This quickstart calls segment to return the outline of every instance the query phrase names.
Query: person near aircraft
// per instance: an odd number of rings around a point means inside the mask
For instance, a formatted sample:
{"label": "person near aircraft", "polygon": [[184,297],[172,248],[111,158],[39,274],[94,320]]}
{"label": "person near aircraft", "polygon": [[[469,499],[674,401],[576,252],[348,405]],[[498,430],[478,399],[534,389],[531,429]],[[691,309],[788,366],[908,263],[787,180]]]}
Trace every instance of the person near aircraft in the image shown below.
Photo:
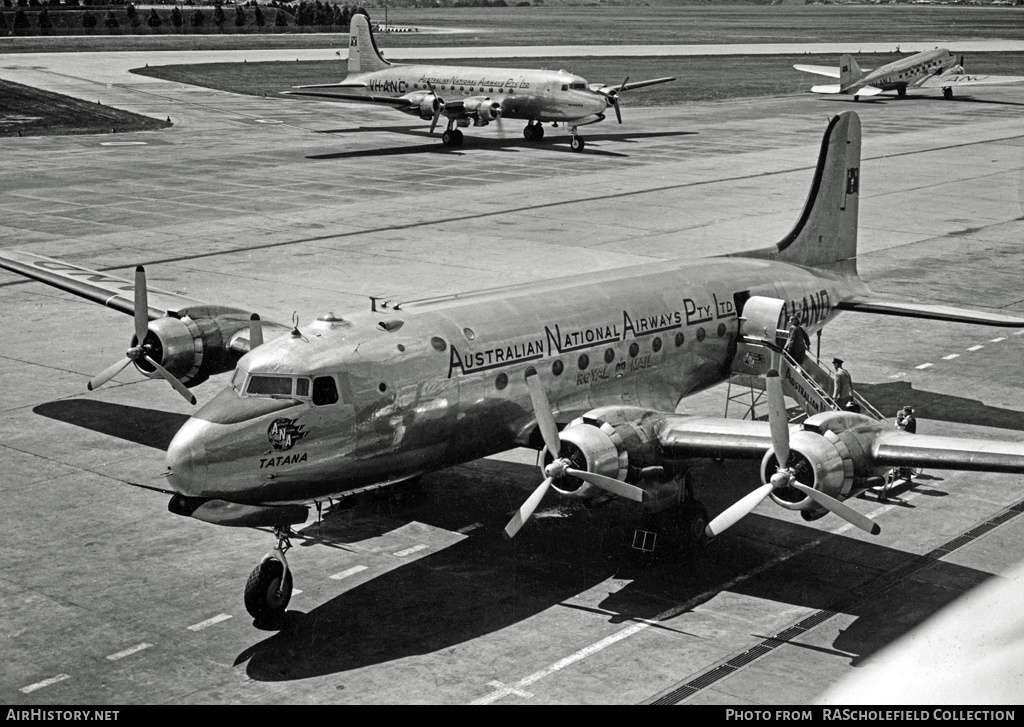
{"label": "person near aircraft", "polygon": [[850,373],[843,367],[844,361],[838,358],[833,358],[833,365],[835,369],[834,380],[833,398],[841,408],[849,410],[851,404],[855,404],[853,393],[852,379]]}
{"label": "person near aircraft", "polygon": [[798,363],[802,363],[805,357],[810,344],[809,338],[805,330],[795,318],[790,325],[788,335],[788,339],[784,350]]}

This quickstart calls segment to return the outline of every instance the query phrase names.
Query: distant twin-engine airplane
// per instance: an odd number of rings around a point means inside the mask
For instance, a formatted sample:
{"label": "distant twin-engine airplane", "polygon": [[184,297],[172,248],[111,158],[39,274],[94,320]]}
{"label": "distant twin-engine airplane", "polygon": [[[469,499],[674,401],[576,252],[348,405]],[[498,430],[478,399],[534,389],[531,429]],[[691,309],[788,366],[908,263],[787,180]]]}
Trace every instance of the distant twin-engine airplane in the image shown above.
{"label": "distant twin-engine airplane", "polygon": [[[245,588],[245,606],[258,621],[269,622],[283,614],[292,593],[292,575],[285,557],[292,525],[306,521],[309,505],[411,480],[427,473],[523,445],[546,451],[541,483],[512,516],[504,532],[514,537],[550,490],[570,499],[617,495],[675,524],[693,546],[731,526],[766,498],[812,521],[830,512],[874,534],[880,527],[846,502],[873,485],[891,466],[1024,473],[1024,442],[909,434],[871,416],[842,410],[826,393],[808,399],[807,365],[787,357],[777,341],[791,319],[813,333],[844,310],[1024,328],[1022,318],[883,298],[871,293],[857,274],[857,223],[861,159],[859,118],[847,111],[830,120],[807,202],[795,228],[776,244],[731,256],[661,261],[418,301],[372,305],[343,315],[327,313],[303,327],[264,323],[244,309],[206,304],[171,292],[147,288],[141,266],[133,282],[34,254],[4,251],[0,266],[131,315],[135,333],[125,357],[89,381],[94,389],[132,363],[147,376],[166,379],[192,403],[191,387],[215,374],[233,371],[230,382],[187,421],[171,441],[166,458],[171,512],[218,525],[274,528],[278,545],[254,570]],[[676,414],[681,398],[726,380],[732,372],[765,376],[769,400],[769,422]],[[710,521],[685,473],[695,460],[706,457],[761,459],[760,485]],[[801,402],[810,415],[800,426],[787,424],[783,392]]]}
{"label": "distant twin-engine airplane", "polygon": [[880,94],[889,91],[896,91],[899,97],[905,96],[907,89],[941,89],[946,100],[953,97],[953,87],[1018,83],[1024,83],[1024,76],[1000,76],[965,73],[963,65],[963,56],[957,57],[947,49],[938,48],[903,58],[873,70],[860,68],[852,55],[845,54],[840,57],[840,67],[795,64],[794,68],[801,71],[840,79],[840,84],[815,85],[810,90],[816,93],[853,95],[855,100]]}
{"label": "distant twin-engine airplane", "polygon": [[[564,71],[454,66],[393,64],[385,60],[378,50],[366,17],[356,14],[351,21],[347,77],[339,83],[301,86],[285,94],[323,97],[332,99],[388,104],[403,112],[431,121],[432,134],[442,114],[448,121],[441,139],[446,146],[460,146],[464,136],[459,127],[482,126],[508,118],[527,120],[523,137],[536,142],[544,137],[543,122],[562,123],[570,129],[572,150],[583,151],[585,139],[577,133],[578,127],[603,121],[608,107],[613,108],[620,124],[619,96],[625,91],[675,80],[671,77],[629,83],[628,79],[616,86],[594,83]],[[310,89],[333,89],[337,92],[327,93]]]}

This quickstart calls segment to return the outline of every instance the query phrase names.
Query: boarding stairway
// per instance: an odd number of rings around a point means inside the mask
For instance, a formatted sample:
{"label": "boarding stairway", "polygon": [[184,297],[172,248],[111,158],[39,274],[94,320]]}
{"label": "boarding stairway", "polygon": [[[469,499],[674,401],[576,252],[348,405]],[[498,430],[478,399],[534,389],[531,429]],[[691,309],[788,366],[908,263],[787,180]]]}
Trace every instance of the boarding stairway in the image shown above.
{"label": "boarding stairway", "polygon": [[[781,327],[784,302],[776,299],[751,297],[744,306],[736,352],[732,362],[726,406],[727,417],[730,403],[746,406],[743,418],[759,419],[755,408],[762,402],[764,391],[764,375],[771,369],[778,370],[784,393],[799,405],[801,413],[791,419],[792,423],[825,411],[840,411],[844,409],[832,396],[834,374],[832,369],[808,350],[799,362],[784,349],[787,338],[787,330]],[[874,406],[854,390],[854,399],[860,407],[860,412],[879,420],[886,419]]]}

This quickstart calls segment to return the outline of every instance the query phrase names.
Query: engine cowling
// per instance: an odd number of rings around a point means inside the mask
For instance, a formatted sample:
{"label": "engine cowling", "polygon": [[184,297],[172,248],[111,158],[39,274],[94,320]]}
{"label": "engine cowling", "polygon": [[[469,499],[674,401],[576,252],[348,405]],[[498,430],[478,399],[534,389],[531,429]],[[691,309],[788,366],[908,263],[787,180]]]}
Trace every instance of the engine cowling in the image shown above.
{"label": "engine cowling", "polygon": [[416,105],[420,118],[424,120],[432,120],[435,114],[443,105],[442,101],[438,98],[436,94],[430,91],[420,91],[414,93],[409,97],[412,103]]}
{"label": "engine cowling", "polygon": [[[571,422],[558,434],[561,442],[560,458],[569,460],[572,468],[586,471],[631,483],[637,482],[644,468],[659,464],[653,420],[644,420],[650,414],[645,410],[623,407],[605,407],[594,410]],[[588,498],[600,493],[600,489],[575,477],[567,475],[552,481],[552,488],[566,497]],[[545,453],[545,466],[554,460],[550,453]]]}
{"label": "engine cowling", "polygon": [[[232,340],[238,333],[249,330],[249,313],[229,308],[200,306],[150,321],[144,344],[148,355],[189,388],[202,383],[212,375],[232,370],[245,351],[231,347]],[[159,374],[143,359],[135,359],[135,367],[148,378],[160,378]],[[132,347],[138,342],[133,335]]]}
{"label": "engine cowling", "polygon": [[474,97],[464,100],[464,109],[474,117],[474,122],[478,125],[484,125],[500,118],[502,114],[502,107],[500,103],[488,97]]}

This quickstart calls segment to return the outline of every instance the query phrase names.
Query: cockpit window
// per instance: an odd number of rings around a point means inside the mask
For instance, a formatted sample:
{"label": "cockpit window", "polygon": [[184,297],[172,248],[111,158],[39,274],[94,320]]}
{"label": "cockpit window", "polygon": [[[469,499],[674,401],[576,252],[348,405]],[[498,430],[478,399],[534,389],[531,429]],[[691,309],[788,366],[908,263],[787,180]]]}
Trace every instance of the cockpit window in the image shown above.
{"label": "cockpit window", "polygon": [[582,82],[575,82],[570,84],[570,88],[580,90],[586,90],[586,84]]}
{"label": "cockpit window", "polygon": [[566,84],[562,84],[561,89],[563,91],[567,91],[568,89],[568,85]]}
{"label": "cockpit window", "polygon": [[287,377],[255,375],[250,378],[246,391],[247,394],[253,396],[292,396],[292,377]]}
{"label": "cockpit window", "polygon": [[298,378],[296,381],[296,395],[300,397],[309,397],[310,380],[306,378]]}
{"label": "cockpit window", "polygon": [[315,378],[313,382],[313,403],[316,405],[327,405],[336,403],[338,400],[338,393],[336,384],[334,378],[329,376]]}
{"label": "cockpit window", "polygon": [[243,369],[239,367],[235,371],[232,377],[230,384],[235,391],[239,393],[241,392],[244,385],[247,372]]}

